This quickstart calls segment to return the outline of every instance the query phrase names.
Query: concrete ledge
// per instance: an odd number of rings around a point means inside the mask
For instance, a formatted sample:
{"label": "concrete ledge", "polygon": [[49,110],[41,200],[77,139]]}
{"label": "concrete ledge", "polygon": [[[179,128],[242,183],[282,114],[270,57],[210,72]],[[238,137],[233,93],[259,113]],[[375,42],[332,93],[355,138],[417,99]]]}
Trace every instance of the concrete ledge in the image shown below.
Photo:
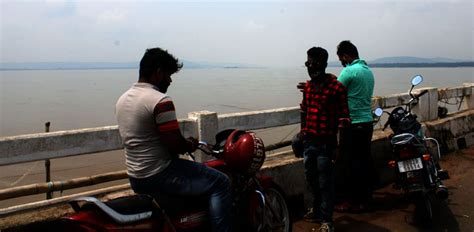
{"label": "concrete ledge", "polygon": [[100,152],[119,149],[123,146],[118,130],[118,126],[107,126],[109,127],[89,128],[76,130],[62,131],[24,135],[0,138],[0,165],[19,163],[23,162],[40,160],[84,154]]}
{"label": "concrete ledge", "polygon": [[238,113],[226,114],[220,115],[218,118],[219,131],[227,129],[236,128],[243,130],[253,130],[298,123],[300,119],[300,107],[289,107],[287,108],[283,108],[267,110]]}
{"label": "concrete ledge", "polygon": [[452,151],[461,149],[465,148],[474,144],[474,110],[466,110],[461,112],[449,115],[445,118],[437,120],[424,123],[424,132],[427,137],[431,137],[436,138],[440,142],[441,148],[442,153],[447,153]]}
{"label": "concrete ledge", "polygon": [[301,193],[305,192],[305,181],[303,163],[303,158],[296,158],[291,150],[275,154],[265,162],[260,172],[265,175],[272,176],[275,182],[280,185],[288,196],[301,194]]}

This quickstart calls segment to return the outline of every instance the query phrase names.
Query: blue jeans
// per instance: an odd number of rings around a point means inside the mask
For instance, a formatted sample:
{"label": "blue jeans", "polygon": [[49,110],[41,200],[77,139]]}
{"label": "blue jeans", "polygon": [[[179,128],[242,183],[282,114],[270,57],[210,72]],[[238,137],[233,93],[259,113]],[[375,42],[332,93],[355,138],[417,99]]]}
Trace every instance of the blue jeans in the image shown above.
{"label": "blue jeans", "polygon": [[332,222],[334,203],[334,166],[332,160],[332,156],[335,150],[333,146],[326,143],[320,143],[315,140],[304,141],[304,165],[306,180],[309,186],[313,199],[313,207],[317,216],[323,220],[323,222]]}
{"label": "blue jeans", "polygon": [[187,197],[209,195],[209,210],[213,231],[222,231],[224,232],[231,231],[231,213],[232,201],[230,183],[229,177],[215,169],[210,168],[200,163],[190,161],[181,159],[174,159],[166,169],[156,175],[142,179],[130,178],[131,187],[135,192],[152,195],[156,192],[173,195],[177,195]]}

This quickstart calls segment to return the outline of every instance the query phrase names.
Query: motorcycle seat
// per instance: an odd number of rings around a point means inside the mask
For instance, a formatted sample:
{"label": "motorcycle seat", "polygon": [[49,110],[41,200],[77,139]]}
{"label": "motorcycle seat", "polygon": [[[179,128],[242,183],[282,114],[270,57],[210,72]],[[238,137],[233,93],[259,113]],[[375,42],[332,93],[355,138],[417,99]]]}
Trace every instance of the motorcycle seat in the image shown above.
{"label": "motorcycle seat", "polygon": [[159,193],[153,196],[157,201],[161,208],[165,209],[166,212],[171,214],[178,213],[184,211],[190,211],[202,209],[207,209],[209,206],[209,196],[191,196],[193,197],[166,194],[162,193]]}
{"label": "motorcycle seat", "polygon": [[400,145],[415,144],[419,144],[420,142],[414,134],[408,133],[401,133],[403,134],[399,134],[392,137],[391,142],[392,145]]}
{"label": "motorcycle seat", "polygon": [[153,204],[153,200],[150,196],[146,195],[130,195],[132,196],[127,196],[113,199],[109,201],[105,202],[106,205],[118,212],[122,214],[133,214],[152,211],[157,209]]}
{"label": "motorcycle seat", "polygon": [[[133,195],[114,199],[105,203],[94,197],[81,197],[74,199],[69,202],[73,208],[77,212],[85,209],[87,205],[94,205],[110,217],[116,222],[120,224],[124,224],[142,220],[150,218],[152,215],[154,210],[153,209],[152,199],[150,197],[143,195]],[[80,207],[79,202],[87,202]]]}

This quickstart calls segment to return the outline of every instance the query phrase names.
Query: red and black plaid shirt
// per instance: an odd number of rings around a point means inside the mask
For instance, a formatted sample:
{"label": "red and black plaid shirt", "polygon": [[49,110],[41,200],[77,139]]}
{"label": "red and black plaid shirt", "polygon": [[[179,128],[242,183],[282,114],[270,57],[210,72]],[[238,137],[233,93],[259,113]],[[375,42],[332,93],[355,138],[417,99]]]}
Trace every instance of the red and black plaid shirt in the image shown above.
{"label": "red and black plaid shirt", "polygon": [[300,106],[302,111],[305,122],[300,130],[307,135],[316,136],[336,135],[338,131],[338,125],[341,123],[347,125],[350,121],[347,98],[347,91],[343,84],[339,82],[335,76],[331,74],[327,74],[325,77],[315,81],[307,81],[303,91],[303,100]]}

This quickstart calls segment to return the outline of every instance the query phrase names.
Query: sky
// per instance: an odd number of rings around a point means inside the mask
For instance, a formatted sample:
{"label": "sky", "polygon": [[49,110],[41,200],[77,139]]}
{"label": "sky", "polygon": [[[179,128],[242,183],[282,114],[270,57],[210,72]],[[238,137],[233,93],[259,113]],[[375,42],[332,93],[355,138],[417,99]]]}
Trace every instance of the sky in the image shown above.
{"label": "sky", "polygon": [[400,0],[396,1],[374,0],[354,0],[350,1],[330,0],[300,1],[243,1],[164,1],[124,0],[87,0],[79,1],[57,0],[0,0],[1,14],[1,62],[138,62],[147,48],[156,47],[164,48],[180,59],[197,62],[214,62],[248,64],[273,67],[284,66],[301,66],[306,59],[306,51],[312,46],[320,46],[328,50],[330,61],[337,61],[336,50],[337,44],[343,40],[350,40],[358,47],[361,58],[368,60],[393,56],[414,56],[428,58],[439,57],[474,60],[474,0]]}

